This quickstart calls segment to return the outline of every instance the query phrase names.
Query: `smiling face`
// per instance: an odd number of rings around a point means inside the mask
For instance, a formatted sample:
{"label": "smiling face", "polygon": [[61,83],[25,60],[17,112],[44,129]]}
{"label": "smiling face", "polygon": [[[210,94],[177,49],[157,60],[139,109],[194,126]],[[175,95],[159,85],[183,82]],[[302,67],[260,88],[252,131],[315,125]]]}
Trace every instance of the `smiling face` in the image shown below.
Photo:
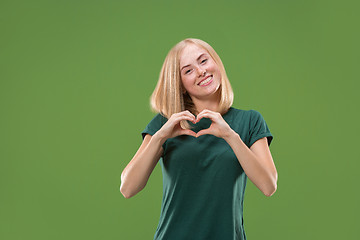
{"label": "smiling face", "polygon": [[194,44],[188,44],[183,50],[180,57],[180,72],[181,80],[185,89],[193,100],[193,98],[201,99],[205,99],[210,97],[219,90],[221,78],[221,74],[217,65],[206,50]]}

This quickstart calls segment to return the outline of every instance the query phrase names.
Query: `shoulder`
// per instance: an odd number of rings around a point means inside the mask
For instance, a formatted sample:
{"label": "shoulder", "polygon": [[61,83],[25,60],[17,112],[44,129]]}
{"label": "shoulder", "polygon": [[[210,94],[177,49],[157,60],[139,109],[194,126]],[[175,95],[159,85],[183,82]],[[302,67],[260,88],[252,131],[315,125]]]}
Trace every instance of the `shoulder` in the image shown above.
{"label": "shoulder", "polygon": [[239,117],[251,119],[250,118],[253,116],[261,115],[258,111],[253,109],[247,110],[237,108],[233,107],[230,108],[230,109],[232,113],[232,115]]}
{"label": "shoulder", "polygon": [[254,119],[255,117],[255,119],[261,117],[262,116],[260,112],[254,109],[249,109],[251,110],[248,110],[250,117]]}
{"label": "shoulder", "polygon": [[264,124],[265,122],[265,120],[263,116],[259,111],[252,109],[251,110],[247,110],[249,111],[249,115],[250,121],[253,125]]}
{"label": "shoulder", "polygon": [[241,122],[246,125],[252,127],[263,121],[264,121],[264,119],[261,113],[257,110],[253,109],[248,109],[248,110],[233,108],[232,106],[231,111],[231,118],[232,120],[237,122]]}
{"label": "shoulder", "polygon": [[153,135],[166,123],[167,120],[168,119],[159,113],[157,113],[150,121],[142,132],[143,139],[145,137],[146,133]]}
{"label": "shoulder", "polygon": [[152,120],[163,121],[161,122],[166,122],[168,119],[160,113],[157,113],[153,118]]}
{"label": "shoulder", "polygon": [[168,119],[160,113],[158,113],[150,120],[149,125],[152,125],[161,126],[166,123]]}
{"label": "shoulder", "polygon": [[230,113],[234,115],[242,114],[246,112],[248,110],[245,110],[233,107],[230,107],[229,112]]}

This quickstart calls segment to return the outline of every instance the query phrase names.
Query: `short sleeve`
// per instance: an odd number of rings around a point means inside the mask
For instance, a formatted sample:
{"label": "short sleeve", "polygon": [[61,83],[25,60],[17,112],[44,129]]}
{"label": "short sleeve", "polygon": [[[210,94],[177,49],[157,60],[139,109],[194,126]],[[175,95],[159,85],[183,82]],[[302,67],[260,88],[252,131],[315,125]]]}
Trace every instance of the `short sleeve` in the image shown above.
{"label": "short sleeve", "polygon": [[254,110],[249,110],[251,111],[250,120],[250,130],[249,135],[250,133],[250,139],[249,146],[251,147],[253,143],[254,143],[259,139],[264,138],[262,137],[267,137],[268,142],[268,146],[270,146],[270,144],[273,138],[273,136],[270,131],[268,126],[263,117],[258,111]]}
{"label": "short sleeve", "polygon": [[143,140],[145,138],[146,134],[154,135],[162,126],[166,123],[167,119],[159,113],[148,123],[148,124],[142,132],[141,132]]}

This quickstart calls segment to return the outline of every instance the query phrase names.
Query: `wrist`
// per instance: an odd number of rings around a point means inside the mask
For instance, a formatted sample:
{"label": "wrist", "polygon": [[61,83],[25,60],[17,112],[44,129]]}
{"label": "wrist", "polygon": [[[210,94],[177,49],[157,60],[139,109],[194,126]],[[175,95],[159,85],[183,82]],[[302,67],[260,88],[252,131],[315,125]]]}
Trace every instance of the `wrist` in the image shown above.
{"label": "wrist", "polygon": [[168,139],[164,136],[163,135],[160,130],[158,131],[154,134],[152,138],[154,138],[155,141],[159,141],[161,144],[161,145]]}
{"label": "wrist", "polygon": [[237,133],[232,129],[230,129],[223,137],[224,140],[228,142],[235,138],[240,137],[238,133]]}

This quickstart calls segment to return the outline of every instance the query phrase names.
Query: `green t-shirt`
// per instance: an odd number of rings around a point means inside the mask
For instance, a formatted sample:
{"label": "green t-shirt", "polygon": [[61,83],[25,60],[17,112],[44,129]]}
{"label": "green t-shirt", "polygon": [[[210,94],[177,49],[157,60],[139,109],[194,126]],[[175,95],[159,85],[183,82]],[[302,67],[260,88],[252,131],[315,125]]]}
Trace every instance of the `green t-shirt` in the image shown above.
{"label": "green t-shirt", "polygon": [[[243,221],[243,203],[247,177],[232,149],[224,139],[209,135],[204,135],[197,138],[185,135],[173,138],[167,139],[163,145],[164,152],[159,161],[162,169],[163,177],[163,196],[159,223],[154,236],[156,240],[233,240],[246,240]],[[242,110],[231,107],[228,112],[223,115],[224,120],[228,123],[231,128],[239,134],[243,142],[249,147],[260,138],[267,137],[269,146],[273,137],[262,115],[257,110]],[[150,122],[142,133],[143,139],[147,133],[152,135],[158,131],[167,119],[158,113]],[[197,132],[210,126],[211,120],[207,118],[203,118],[195,125],[189,122],[194,127],[192,131]]]}

